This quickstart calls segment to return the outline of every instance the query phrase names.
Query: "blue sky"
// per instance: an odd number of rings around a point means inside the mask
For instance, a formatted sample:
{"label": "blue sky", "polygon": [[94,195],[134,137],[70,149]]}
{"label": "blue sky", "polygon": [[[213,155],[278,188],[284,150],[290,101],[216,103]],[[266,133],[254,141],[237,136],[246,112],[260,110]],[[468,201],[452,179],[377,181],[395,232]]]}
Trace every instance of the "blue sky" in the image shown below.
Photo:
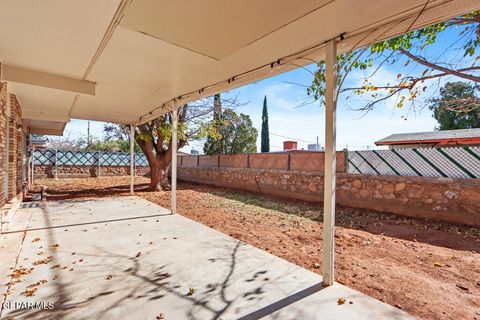
{"label": "blue sky", "polygon": [[[298,69],[242,87],[226,94],[238,94],[239,100],[246,104],[239,107],[235,111],[250,115],[254,125],[260,133],[261,125],[261,114],[264,95],[268,100],[271,151],[281,151],[283,141],[288,139],[297,140],[300,148],[307,148],[307,143],[315,143],[317,136],[322,146],[324,138],[324,109],[318,102],[299,107],[306,94],[305,88],[291,83],[299,83],[308,85],[312,81],[312,76],[307,70]],[[365,105],[366,98],[352,95],[347,101],[347,94],[341,94],[338,101],[337,110],[337,148],[362,149],[374,146],[374,141],[395,133],[430,131],[434,130],[436,123],[429,108],[412,108],[408,106],[401,109],[395,107],[395,99],[390,99],[385,103],[377,105],[375,109],[366,114],[352,109]],[[417,73],[422,72],[424,68],[416,67],[412,64],[405,68],[402,61],[398,61],[395,65],[383,65],[374,77],[377,84],[392,82],[396,79],[398,73],[412,72]],[[423,54],[431,58],[437,56],[458,36],[459,29],[444,31],[435,44],[424,50]],[[65,135],[75,138],[80,134],[86,134],[88,121],[72,120],[66,127]],[[361,82],[364,75],[359,71],[353,71],[346,80],[345,86],[358,86]],[[102,137],[103,122],[91,122],[91,132],[98,137]],[[434,83],[422,96],[418,102],[437,94],[438,85]],[[202,152],[203,142],[193,141],[183,151],[188,152],[193,148]],[[450,49],[446,54],[447,59],[464,54]],[[440,84],[450,80],[446,78],[441,80]],[[461,64],[465,63],[465,59],[461,59]],[[258,147],[261,142],[258,137]]]}

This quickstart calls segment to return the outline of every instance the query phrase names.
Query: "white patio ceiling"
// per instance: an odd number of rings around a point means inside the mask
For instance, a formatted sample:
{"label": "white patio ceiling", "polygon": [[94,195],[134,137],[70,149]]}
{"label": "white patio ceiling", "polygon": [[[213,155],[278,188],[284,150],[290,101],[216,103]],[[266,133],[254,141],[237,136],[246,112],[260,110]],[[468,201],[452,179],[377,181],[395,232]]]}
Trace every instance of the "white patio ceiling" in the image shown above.
{"label": "white patio ceiling", "polygon": [[58,134],[70,118],[129,123],[145,121],[170,110],[172,99],[179,98],[182,103],[229,89],[304,65],[323,58],[323,43],[344,33],[344,39],[339,46],[339,52],[404,33],[418,16],[413,28],[420,27],[480,8],[480,0],[384,0],[380,1],[354,0],[244,0],[240,1],[216,0],[195,1],[183,0],[81,0],[1,0],[0,5],[0,60],[3,70],[21,70],[16,72],[2,72],[2,80],[7,81],[9,93],[15,93],[23,108],[23,115],[33,130]]}

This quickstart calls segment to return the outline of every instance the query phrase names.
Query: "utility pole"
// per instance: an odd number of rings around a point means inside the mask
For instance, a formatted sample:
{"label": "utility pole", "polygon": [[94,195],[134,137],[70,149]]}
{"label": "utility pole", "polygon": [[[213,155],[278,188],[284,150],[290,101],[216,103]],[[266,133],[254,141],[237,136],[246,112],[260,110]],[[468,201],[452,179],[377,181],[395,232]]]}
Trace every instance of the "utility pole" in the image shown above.
{"label": "utility pole", "polygon": [[90,121],[88,121],[87,132],[87,143],[86,150],[88,151],[90,148]]}

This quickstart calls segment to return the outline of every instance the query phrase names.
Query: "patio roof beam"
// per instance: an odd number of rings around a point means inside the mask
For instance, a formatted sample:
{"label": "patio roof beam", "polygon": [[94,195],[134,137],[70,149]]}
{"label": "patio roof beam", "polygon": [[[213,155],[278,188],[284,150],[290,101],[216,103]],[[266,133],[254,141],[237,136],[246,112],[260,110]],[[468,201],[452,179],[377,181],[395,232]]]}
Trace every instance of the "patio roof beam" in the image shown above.
{"label": "patio roof beam", "polygon": [[328,286],[332,285],[334,281],[334,237],[335,215],[335,196],[336,174],[336,106],[337,94],[336,90],[337,76],[336,66],[337,62],[336,56],[337,54],[337,39],[332,39],[326,45],[326,93],[325,100],[326,104],[325,127],[325,155],[324,178],[324,197],[323,220],[323,246],[322,269],[323,285]]}
{"label": "patio roof beam", "polygon": [[88,81],[69,77],[60,75],[37,71],[19,67],[3,64],[1,64],[1,69],[0,80],[3,81],[25,84],[71,92],[86,95],[95,96],[95,82]]}
{"label": "patio roof beam", "polygon": [[68,115],[60,113],[54,112],[46,112],[42,111],[41,106],[39,109],[35,110],[31,109],[27,110],[23,110],[23,115],[24,119],[41,120],[45,121],[62,122],[66,122],[70,121],[70,117]]}

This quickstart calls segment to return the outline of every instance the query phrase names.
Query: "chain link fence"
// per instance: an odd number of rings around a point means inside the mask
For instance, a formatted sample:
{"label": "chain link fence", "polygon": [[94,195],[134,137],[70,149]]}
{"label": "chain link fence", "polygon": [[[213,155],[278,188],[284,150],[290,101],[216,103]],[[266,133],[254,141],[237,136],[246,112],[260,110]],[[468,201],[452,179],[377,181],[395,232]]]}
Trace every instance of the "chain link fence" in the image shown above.
{"label": "chain link fence", "polygon": [[[55,166],[53,165],[62,166],[130,166],[130,154],[126,152],[99,152],[77,151],[72,151],[48,149],[38,149],[34,151],[34,165]],[[148,167],[148,162],[146,156],[142,153],[134,153],[135,167]]]}

